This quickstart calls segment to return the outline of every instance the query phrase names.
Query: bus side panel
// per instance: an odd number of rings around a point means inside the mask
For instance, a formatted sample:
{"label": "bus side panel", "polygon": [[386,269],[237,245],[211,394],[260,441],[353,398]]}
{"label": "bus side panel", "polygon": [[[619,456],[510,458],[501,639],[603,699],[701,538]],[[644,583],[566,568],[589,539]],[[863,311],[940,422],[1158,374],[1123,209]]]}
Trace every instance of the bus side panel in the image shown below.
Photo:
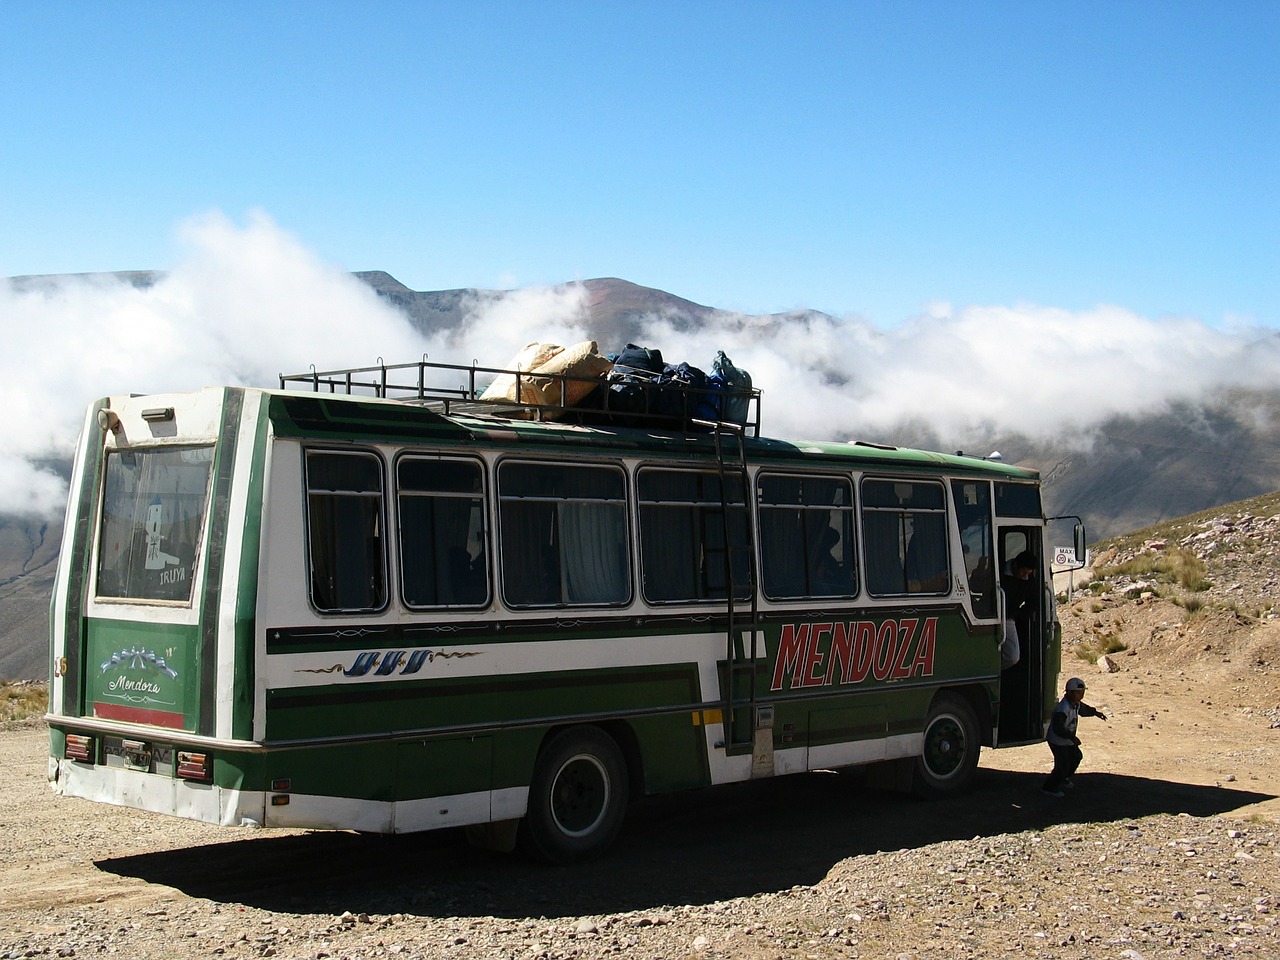
{"label": "bus side panel", "polygon": [[629,722],[638,742],[643,775],[644,793],[655,794],[710,785],[710,775],[706,753],[706,735],[701,723],[701,712],[637,718]]}
{"label": "bus side panel", "polygon": [[931,702],[941,686],[978,685],[991,690],[998,664],[998,647],[990,626],[969,627],[963,614],[951,606],[914,609],[909,616],[885,616],[876,609],[852,610],[844,621],[793,622],[766,629],[766,644],[769,654],[759,679],[758,697],[775,702],[774,750],[797,752],[779,772],[790,772],[805,745],[812,751],[806,762],[808,769],[851,764],[909,755],[917,746]]}
{"label": "bus side panel", "polygon": [[[376,680],[267,690],[267,741],[276,743],[325,737],[374,736],[391,732],[519,724],[537,726],[542,718],[557,718],[559,723],[584,722],[629,711],[687,708],[699,702],[697,669],[691,664],[506,675],[479,675],[437,680],[382,682]],[[332,659],[353,661],[362,655],[335,653]]]}
{"label": "bus side panel", "polygon": [[219,735],[250,741],[254,734],[254,712],[257,665],[255,649],[261,550],[267,465],[268,409],[260,394],[246,395],[246,408],[236,472],[231,517],[243,517],[231,526],[239,538],[239,555],[228,559],[234,566],[235,590],[226,590],[219,616],[219,633],[221,637],[216,666],[218,695],[231,700],[229,704],[219,703]]}
{"label": "bus side panel", "polygon": [[[225,583],[234,599],[239,568],[227,569],[227,557],[239,557],[242,526],[232,509],[233,501],[238,510],[244,510],[243,484],[236,485],[245,390],[228,388],[224,392],[216,445],[207,526],[209,531],[200,562],[204,569],[202,593],[193,601],[199,610],[200,630],[198,635],[200,696],[197,731],[204,736],[216,736],[218,731],[219,673],[217,667],[222,625],[220,614]],[[229,630],[223,639],[226,644],[233,644],[233,635]]]}
{"label": "bus side panel", "polygon": [[872,762],[886,759],[889,709],[886,697],[882,695],[870,695],[852,703],[841,703],[810,710],[808,727],[809,761],[811,769],[820,769]]}

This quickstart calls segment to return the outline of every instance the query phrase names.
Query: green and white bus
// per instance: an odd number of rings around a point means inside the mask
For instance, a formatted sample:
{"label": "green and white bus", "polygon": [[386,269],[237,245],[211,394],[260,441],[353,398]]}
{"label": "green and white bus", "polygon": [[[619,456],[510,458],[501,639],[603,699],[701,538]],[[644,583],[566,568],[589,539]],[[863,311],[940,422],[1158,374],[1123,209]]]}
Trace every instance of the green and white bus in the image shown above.
{"label": "green and white bus", "polygon": [[[1038,474],[1002,462],[856,442],[798,442],[759,437],[758,391],[746,426],[715,421],[618,426],[561,411],[479,402],[484,369],[422,363],[282,378],[282,389],[210,388],[183,394],[105,397],[90,406],[79,442],[52,607],[49,777],[57,793],[221,824],[399,833],[464,825],[474,842],[563,862],[598,854],[616,834],[629,801],[646,795],[800,772],[866,765],[923,795],[951,795],[971,782],[980,750],[1040,740],[1055,700],[1060,651]],[[1020,662],[1002,671],[999,648],[1007,627],[999,570],[1027,550],[1036,557],[1037,599],[1023,615]],[[460,374],[467,384],[437,391],[426,381]]]}

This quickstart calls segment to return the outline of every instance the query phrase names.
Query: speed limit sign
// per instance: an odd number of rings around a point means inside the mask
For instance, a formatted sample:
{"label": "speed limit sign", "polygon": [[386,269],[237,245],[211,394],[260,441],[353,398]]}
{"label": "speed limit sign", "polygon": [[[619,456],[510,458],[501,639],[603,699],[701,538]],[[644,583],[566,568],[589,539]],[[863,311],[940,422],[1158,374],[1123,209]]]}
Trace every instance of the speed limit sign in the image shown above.
{"label": "speed limit sign", "polygon": [[1065,566],[1074,565],[1077,561],[1074,547],[1064,547],[1060,546],[1053,549],[1054,558],[1053,563],[1057,566]]}

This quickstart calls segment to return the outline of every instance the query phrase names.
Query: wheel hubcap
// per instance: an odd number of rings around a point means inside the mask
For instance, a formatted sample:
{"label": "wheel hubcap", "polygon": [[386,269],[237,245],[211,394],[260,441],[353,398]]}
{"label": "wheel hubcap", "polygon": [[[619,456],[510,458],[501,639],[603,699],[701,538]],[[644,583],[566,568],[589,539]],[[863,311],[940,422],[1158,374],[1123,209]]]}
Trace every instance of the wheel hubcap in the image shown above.
{"label": "wheel hubcap", "polygon": [[608,776],[600,760],[593,756],[584,754],[569,759],[560,769],[551,787],[551,812],[558,829],[566,835],[576,837],[586,836],[595,830],[604,818],[610,798],[610,785]]}
{"label": "wheel hubcap", "polygon": [[956,773],[964,760],[965,750],[964,731],[958,722],[952,717],[938,717],[929,729],[926,738],[924,759],[930,772],[941,779]]}

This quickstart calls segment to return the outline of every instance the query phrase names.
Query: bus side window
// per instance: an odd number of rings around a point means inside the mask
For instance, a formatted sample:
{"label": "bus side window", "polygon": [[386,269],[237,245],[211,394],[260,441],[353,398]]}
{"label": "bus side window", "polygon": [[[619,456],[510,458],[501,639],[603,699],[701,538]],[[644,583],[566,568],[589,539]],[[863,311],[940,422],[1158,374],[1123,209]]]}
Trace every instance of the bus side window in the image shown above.
{"label": "bus side window", "polygon": [[625,604],[630,599],[630,571],[627,544],[627,509],[625,477],[618,467],[505,461],[499,465],[498,481],[503,597],[512,606],[552,606],[570,604]]}
{"label": "bus side window", "polygon": [[383,536],[383,480],[380,459],[371,454],[308,451],[306,461],[309,551],[311,564],[312,603],[318,610],[335,612],[380,609],[387,601]]}
{"label": "bus side window", "polygon": [[744,491],[739,478],[730,476],[725,491],[729,509],[727,524],[721,498],[720,479],[716,473],[704,471],[644,468],[637,475],[644,598],[652,602],[715,600],[728,599],[728,572],[731,565],[737,598],[746,598],[750,590],[751,562]]}
{"label": "bus side window", "polygon": [[411,607],[456,606],[482,606],[488,602],[487,525],[485,521],[482,465],[476,461],[405,456],[397,463],[397,491],[400,525],[399,548],[404,602]]}
{"label": "bus side window", "polygon": [[947,547],[945,494],[942,487],[937,483],[865,479],[862,484],[862,516],[868,590],[874,596],[925,594],[941,595],[949,592],[950,574]]}
{"label": "bus side window", "polygon": [[763,475],[758,480],[760,541],[764,593],[771,599],[818,597],[849,597],[857,594],[852,485],[848,478],[784,475]]}

